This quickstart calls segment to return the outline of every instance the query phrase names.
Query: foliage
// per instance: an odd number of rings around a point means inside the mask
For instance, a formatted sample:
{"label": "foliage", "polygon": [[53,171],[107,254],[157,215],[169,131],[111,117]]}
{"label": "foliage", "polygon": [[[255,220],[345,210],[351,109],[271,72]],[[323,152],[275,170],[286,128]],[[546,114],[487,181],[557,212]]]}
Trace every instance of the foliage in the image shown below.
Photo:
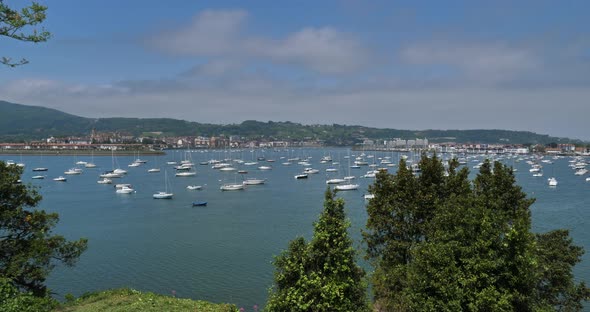
{"label": "foliage", "polygon": [[290,122],[263,122],[248,120],[238,124],[218,125],[163,118],[103,118],[95,119],[79,117],[48,108],[23,105],[0,101],[0,141],[15,142],[22,140],[41,139],[51,136],[76,136],[87,135],[93,130],[105,132],[122,132],[138,136],[150,132],[163,132],[163,136],[202,136],[237,135],[246,139],[289,140],[318,140],[329,146],[351,146],[361,143],[364,138],[389,140],[393,138],[413,139],[426,137],[432,142],[449,142],[511,143],[515,144],[531,142],[543,144],[551,142],[581,142],[575,140],[563,139],[522,131],[488,130],[431,130],[417,131],[374,128],[333,124],[329,125],[306,125]]}
{"label": "foliage", "polygon": [[288,249],[275,259],[275,287],[271,291],[267,307],[268,311],[368,311],[364,284],[362,280],[365,272],[355,263],[355,251],[347,232],[349,225],[344,212],[344,201],[340,199],[334,199],[334,193],[328,189],[325,196],[324,209],[314,227],[314,236],[308,244],[303,238],[298,238],[290,242]]}
{"label": "foliage", "polygon": [[0,277],[9,279],[11,283],[21,290],[32,293],[36,296],[42,297],[48,294],[47,289],[44,283],[47,276],[59,261],[71,267],[75,263],[88,244],[86,239],[70,242],[61,236],[52,234],[52,229],[58,221],[58,215],[35,209],[41,198],[35,189],[17,182],[22,174],[22,168],[0,161]]}
{"label": "foliage", "polygon": [[493,166],[486,161],[474,181],[469,182],[467,168],[458,170],[458,161],[450,161],[447,174],[439,158],[423,156],[420,164],[421,174],[414,177],[402,159],[396,175],[380,173],[369,191],[376,195],[368,204],[367,229],[363,234],[367,247],[367,256],[375,267],[373,278],[375,306],[384,311],[541,311],[558,310],[581,311],[581,301],[589,299],[589,291],[583,283],[575,284],[571,270],[583,253],[581,248],[573,245],[566,230],[535,235],[531,231],[530,207],[533,203],[516,183],[512,169],[497,162]]}
{"label": "foliage", "polygon": [[[0,36],[4,36],[13,39],[26,42],[31,42],[35,43],[48,41],[50,33],[41,28],[41,30],[33,29],[30,34],[22,31],[26,27],[38,25],[45,20],[47,7],[40,5],[37,3],[33,2],[30,6],[23,8],[19,11],[11,8],[0,0]],[[5,57],[0,58],[0,64],[3,64],[12,67],[29,63],[26,59],[22,59],[19,61],[13,61],[11,58]]]}
{"label": "foliage", "polygon": [[50,311],[58,304],[55,300],[47,296],[43,297],[37,297],[30,293],[24,293],[20,291],[13,285],[9,279],[4,278],[0,278],[0,311],[5,312],[33,312]]}
{"label": "foliage", "polygon": [[173,312],[189,311],[210,312],[238,312],[236,305],[226,304],[216,304],[208,302],[195,300],[178,298],[156,294],[149,292],[145,293],[131,289],[115,289],[97,292],[87,293],[72,301],[58,307],[53,311],[74,312],[92,312],[96,311],[107,312],[158,312],[162,311]]}

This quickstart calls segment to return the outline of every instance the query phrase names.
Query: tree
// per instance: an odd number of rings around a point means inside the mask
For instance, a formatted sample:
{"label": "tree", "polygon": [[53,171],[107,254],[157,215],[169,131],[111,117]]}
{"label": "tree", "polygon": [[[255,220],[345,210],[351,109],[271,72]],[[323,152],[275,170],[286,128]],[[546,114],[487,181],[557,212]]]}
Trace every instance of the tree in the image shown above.
{"label": "tree", "polygon": [[57,263],[62,263],[69,266],[73,266],[81,254],[87,247],[87,239],[69,242],[62,236],[52,234],[52,229],[58,221],[58,215],[54,213],[48,213],[42,210],[35,209],[42,198],[34,188],[16,182],[20,179],[23,169],[14,165],[8,165],[0,160],[0,277],[9,279],[14,286],[21,290],[40,297],[48,295],[48,291],[44,283],[47,276]]}
{"label": "tree", "polygon": [[328,189],[325,195],[324,209],[314,227],[314,234],[312,239],[308,244],[301,236],[290,242],[288,249],[275,259],[275,286],[271,291],[267,305],[268,311],[367,311],[366,288],[363,282],[364,271],[357,265],[355,259],[356,253],[347,232],[349,225],[344,212],[344,201],[340,199],[334,199],[334,193]]}
{"label": "tree", "polygon": [[[0,1],[0,36],[3,36],[21,41],[37,43],[47,41],[50,37],[50,33],[43,28],[40,30],[34,29],[29,33],[22,32],[22,30],[29,26],[34,26],[39,24],[45,20],[47,7],[37,4],[39,3],[34,2],[29,6],[21,9],[20,11],[12,9],[1,0]],[[12,67],[27,64],[29,61],[23,58],[19,61],[14,61],[8,57],[1,57],[0,63]]]}
{"label": "tree", "polygon": [[469,181],[467,168],[458,170],[458,162],[454,160],[449,163],[447,174],[438,157],[423,155],[420,165],[421,174],[416,177],[410,174],[403,159],[396,175],[381,173],[369,190],[376,196],[369,202],[367,228],[363,234],[367,247],[367,256],[375,267],[373,278],[376,307],[385,311],[548,311],[554,310],[577,311],[582,309],[581,302],[590,298],[590,292],[584,283],[575,283],[571,272],[574,265],[580,261],[583,251],[580,247],[574,246],[566,230],[534,235],[531,231],[530,207],[533,203],[516,183],[512,169],[497,162],[493,165],[486,160],[474,181]]}

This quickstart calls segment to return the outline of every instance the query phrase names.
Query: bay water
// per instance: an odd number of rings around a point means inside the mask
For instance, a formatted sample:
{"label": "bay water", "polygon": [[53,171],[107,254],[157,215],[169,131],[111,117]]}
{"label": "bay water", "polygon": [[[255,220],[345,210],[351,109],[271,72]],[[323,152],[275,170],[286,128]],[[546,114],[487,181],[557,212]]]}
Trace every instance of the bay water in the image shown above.
{"label": "bay water", "polygon": [[[74,268],[59,266],[49,276],[47,283],[58,299],[69,293],[78,296],[85,292],[123,287],[202,300],[233,303],[251,312],[254,305],[263,306],[272,283],[274,257],[287,247],[289,241],[300,235],[308,239],[312,236],[313,225],[322,209],[327,178],[355,175],[360,190],[337,193],[346,203],[345,210],[351,222],[350,232],[361,255],[363,249],[360,232],[367,219],[363,195],[373,179],[360,177],[370,168],[349,169],[349,164],[360,152],[342,148],[311,149],[220,151],[196,151],[172,150],[161,156],[145,156],[148,163],[137,167],[126,167],[137,157],[127,156],[107,156],[93,157],[97,168],[86,168],[81,175],[67,176],[68,182],[56,182],[51,179],[61,175],[79,160],[90,161],[90,156],[14,156],[0,155],[0,159],[26,163],[22,181],[36,187],[43,197],[39,208],[58,213],[61,218],[54,232],[70,239],[89,238],[88,249]],[[519,170],[515,172],[518,183],[528,195],[537,199],[532,207],[533,229],[537,233],[559,228],[568,228],[575,243],[590,252],[590,182],[585,182],[586,176],[575,176],[568,166],[568,157],[544,165],[545,177],[532,177],[525,162],[505,161]],[[214,159],[231,158],[254,162],[259,156],[275,162],[260,161],[254,166],[235,165],[238,169],[248,170],[246,176],[266,179],[266,184],[249,186],[246,190],[224,192],[219,189],[221,183],[242,182],[242,176],[234,171],[226,173],[198,163]],[[129,172],[123,179],[113,179],[113,183],[131,183],[137,192],[130,194],[116,194],[112,184],[97,184],[101,171],[113,169],[113,162]],[[186,158],[192,159],[198,175],[192,177],[174,177],[175,171],[166,161],[179,161]],[[321,172],[301,181],[293,178],[305,169],[295,161],[290,165],[284,165],[288,158],[308,158],[313,167]],[[590,254],[586,253],[575,269],[575,279],[590,282]],[[173,200],[154,200],[152,194],[165,189],[164,174],[168,174],[169,188],[174,195]],[[397,165],[398,152],[367,152],[375,157],[369,163],[387,157]],[[320,158],[328,155],[340,165],[320,164]],[[560,183],[556,188],[550,188],[546,180],[554,175]],[[207,201],[206,207],[192,207],[193,201]],[[34,167],[48,167],[48,172],[31,172]],[[187,185],[201,185],[203,190],[187,190]],[[31,180],[32,175],[47,175],[45,180]],[[160,173],[147,173],[148,168],[161,167]],[[325,169],[331,166],[340,171],[326,174]],[[271,165],[273,170],[258,170],[261,165]],[[476,170],[471,168],[474,163],[468,162],[473,178]],[[395,173],[396,165],[388,170]]]}

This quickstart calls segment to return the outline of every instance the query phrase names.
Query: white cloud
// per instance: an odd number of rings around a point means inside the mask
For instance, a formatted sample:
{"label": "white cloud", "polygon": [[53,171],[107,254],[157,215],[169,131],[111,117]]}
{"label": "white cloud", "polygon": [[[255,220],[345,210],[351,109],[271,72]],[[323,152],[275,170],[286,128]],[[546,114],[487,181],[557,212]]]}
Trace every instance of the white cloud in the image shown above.
{"label": "white cloud", "polygon": [[534,70],[540,66],[540,58],[530,49],[514,47],[508,45],[504,43],[483,43],[461,42],[435,41],[431,42],[412,44],[402,48],[400,52],[401,60],[413,65],[437,65],[448,66],[452,69],[457,69],[469,79],[474,79],[486,81],[499,81],[507,79],[511,79],[515,76]]}
{"label": "white cloud", "polygon": [[294,64],[323,73],[344,73],[356,71],[368,63],[370,57],[369,52],[356,38],[330,27],[314,28],[308,27],[278,39],[274,39],[250,35],[242,31],[246,26],[248,12],[241,10],[207,10],[196,15],[191,23],[179,28],[158,33],[148,40],[152,46],[161,51],[174,54],[194,56],[246,58],[251,58],[278,63]]}

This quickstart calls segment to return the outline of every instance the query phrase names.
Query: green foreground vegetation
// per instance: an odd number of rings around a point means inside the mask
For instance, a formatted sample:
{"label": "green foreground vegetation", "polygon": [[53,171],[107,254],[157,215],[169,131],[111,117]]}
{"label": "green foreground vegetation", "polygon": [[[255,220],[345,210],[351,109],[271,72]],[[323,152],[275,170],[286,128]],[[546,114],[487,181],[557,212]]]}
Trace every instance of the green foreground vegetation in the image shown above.
{"label": "green foreground vegetation", "polygon": [[93,312],[97,311],[106,312],[159,312],[164,311],[175,312],[188,311],[211,312],[233,312],[238,310],[235,305],[227,304],[215,304],[203,301],[178,298],[156,294],[149,292],[142,292],[128,288],[89,293],[82,296],[72,301],[59,306],[53,310],[56,312]]}

